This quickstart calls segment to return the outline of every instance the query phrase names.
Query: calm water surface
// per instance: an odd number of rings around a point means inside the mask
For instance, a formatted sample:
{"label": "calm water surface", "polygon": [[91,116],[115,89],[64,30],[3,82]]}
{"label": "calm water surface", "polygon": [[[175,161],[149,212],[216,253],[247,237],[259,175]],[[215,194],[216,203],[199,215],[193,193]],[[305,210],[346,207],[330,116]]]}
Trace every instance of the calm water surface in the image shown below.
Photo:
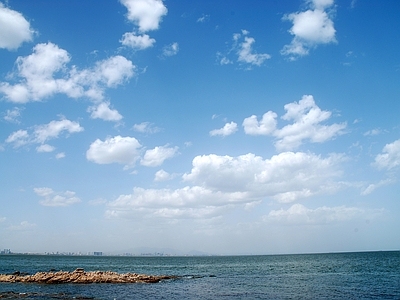
{"label": "calm water surface", "polygon": [[0,273],[11,273],[17,270],[31,274],[41,271],[57,270],[72,271],[79,267],[87,271],[108,270],[123,273],[131,272],[158,275],[179,275],[180,279],[168,280],[155,284],[64,284],[56,285],[34,284],[12,284],[0,283],[0,298],[11,299],[162,299],[400,299],[400,251],[376,252],[287,255],[250,256],[171,257],[104,257],[9,255],[0,256]]}

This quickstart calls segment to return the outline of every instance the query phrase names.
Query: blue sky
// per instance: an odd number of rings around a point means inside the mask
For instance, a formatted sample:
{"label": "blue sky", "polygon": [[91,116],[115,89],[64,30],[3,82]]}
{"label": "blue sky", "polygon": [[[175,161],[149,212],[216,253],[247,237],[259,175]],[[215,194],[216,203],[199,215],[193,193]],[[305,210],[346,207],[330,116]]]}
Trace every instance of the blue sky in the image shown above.
{"label": "blue sky", "polygon": [[280,1],[235,1],[123,0],[104,1],[49,0],[33,1],[10,0],[0,2],[0,183],[0,247],[22,252],[101,251],[110,253],[139,251],[143,249],[173,249],[182,254],[193,250],[216,254],[263,254],[400,249],[400,191],[399,187],[400,153],[400,84],[399,5],[392,1],[338,0]]}

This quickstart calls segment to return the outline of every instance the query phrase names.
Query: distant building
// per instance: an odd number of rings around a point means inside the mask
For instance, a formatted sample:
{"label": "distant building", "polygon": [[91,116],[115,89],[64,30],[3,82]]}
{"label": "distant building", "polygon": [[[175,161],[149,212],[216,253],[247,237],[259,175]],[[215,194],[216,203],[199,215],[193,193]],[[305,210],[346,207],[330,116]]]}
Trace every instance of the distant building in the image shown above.
{"label": "distant building", "polygon": [[104,254],[101,252],[93,252],[93,255],[96,256],[101,256]]}
{"label": "distant building", "polygon": [[12,253],[10,249],[5,249],[1,251],[0,254],[4,255],[5,254],[11,254]]}

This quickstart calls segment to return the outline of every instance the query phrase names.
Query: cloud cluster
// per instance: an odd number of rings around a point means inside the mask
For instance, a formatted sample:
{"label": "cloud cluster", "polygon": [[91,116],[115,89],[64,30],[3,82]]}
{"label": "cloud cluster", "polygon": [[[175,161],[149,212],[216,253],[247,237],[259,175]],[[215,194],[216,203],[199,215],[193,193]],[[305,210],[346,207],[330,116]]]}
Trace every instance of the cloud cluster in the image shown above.
{"label": "cloud cluster", "polygon": [[4,4],[0,2],[0,48],[10,50],[14,50],[20,47],[22,43],[32,41],[34,33],[34,30],[31,29],[30,24],[24,17],[21,13],[10,9],[4,6]]}
{"label": "cloud cluster", "polygon": [[283,55],[289,56],[291,60],[292,60],[302,56],[308,55],[310,50],[320,44],[336,43],[336,39],[335,35],[336,31],[330,14],[332,12],[331,8],[334,4],[334,0],[312,0],[307,2],[309,5],[309,9],[305,11],[293,13],[284,16],[283,20],[291,21],[293,25],[289,31],[290,34],[294,36],[290,44],[284,46],[280,53]]}
{"label": "cloud cluster", "polygon": [[335,123],[331,125],[322,125],[321,123],[328,120],[331,116],[331,112],[322,110],[316,105],[312,95],[304,95],[300,101],[287,104],[283,108],[287,111],[281,118],[286,121],[293,122],[281,128],[277,128],[277,114],[271,111],[265,113],[259,122],[255,115],[249,117],[244,120],[242,125],[246,134],[255,135],[273,135],[277,140],[274,144],[278,151],[283,151],[295,149],[301,145],[305,139],[313,143],[322,143],[344,133],[347,123]]}
{"label": "cloud cluster", "polygon": [[[152,189],[134,188],[132,194],[122,195],[109,203],[108,217],[129,217],[138,213],[150,216],[160,216],[168,218],[205,218],[214,217],[223,211],[238,206],[248,206],[266,198],[270,198],[282,203],[288,203],[314,195],[334,192],[341,188],[341,183],[336,180],[342,175],[339,168],[345,157],[338,155],[331,155],[325,158],[313,154],[285,152],[266,159],[250,153],[236,157],[226,156],[219,156],[214,154],[198,156],[193,159],[191,172],[185,174],[181,177],[185,182],[189,182],[194,185],[176,189]],[[157,180],[169,179],[170,174],[162,170],[157,173]]]}
{"label": "cloud cluster", "polygon": [[121,3],[127,8],[128,12],[126,16],[128,20],[134,23],[138,28],[139,34],[135,31],[125,33],[120,41],[123,45],[131,48],[135,50],[143,50],[153,46],[156,40],[143,33],[158,29],[163,16],[167,14],[167,9],[161,0],[120,0]]}
{"label": "cloud cluster", "polygon": [[103,103],[105,88],[114,88],[130,79],[134,75],[135,67],[132,62],[121,56],[117,55],[96,63],[92,68],[80,70],[75,66],[68,68],[67,64],[70,62],[71,58],[67,51],[50,42],[36,45],[33,49],[33,53],[25,57],[19,57],[16,61],[17,71],[11,74],[10,77],[15,79],[20,78],[14,85],[7,82],[0,82],[0,91],[5,97],[8,100],[15,103],[25,103],[31,101],[40,101],[56,94],[64,94],[72,98],[78,98],[85,97],[92,100],[95,104],[95,108],[91,109],[93,117],[118,120],[122,117],[114,111],[110,110],[107,103]]}
{"label": "cloud cluster", "polygon": [[140,159],[140,164],[149,167],[154,167],[162,165],[164,161],[173,157],[177,154],[178,147],[158,146],[153,149],[146,150],[142,157],[143,147],[135,137],[128,137],[116,136],[114,137],[109,137],[103,141],[98,139],[91,144],[86,154],[88,160],[98,164],[106,164],[117,163],[125,165],[126,168],[130,168],[134,166],[136,162]]}
{"label": "cloud cluster", "polygon": [[82,201],[79,198],[75,196],[75,192],[70,191],[60,192],[56,192],[51,189],[52,188],[45,187],[41,187],[43,188],[34,188],[34,192],[39,196],[43,198],[40,202],[40,204],[44,206],[61,207],[69,206],[78,203]]}
{"label": "cloud cluster", "polygon": [[39,125],[33,127],[33,132],[28,134],[28,130],[20,130],[16,131],[9,135],[5,142],[13,145],[14,148],[18,148],[25,145],[32,144],[40,144],[37,149],[38,152],[52,152],[55,148],[45,143],[49,140],[54,139],[59,137],[61,133],[66,132],[70,134],[80,132],[84,130],[78,122],[71,121],[67,119],[63,118],[58,121],[53,120],[47,124]]}

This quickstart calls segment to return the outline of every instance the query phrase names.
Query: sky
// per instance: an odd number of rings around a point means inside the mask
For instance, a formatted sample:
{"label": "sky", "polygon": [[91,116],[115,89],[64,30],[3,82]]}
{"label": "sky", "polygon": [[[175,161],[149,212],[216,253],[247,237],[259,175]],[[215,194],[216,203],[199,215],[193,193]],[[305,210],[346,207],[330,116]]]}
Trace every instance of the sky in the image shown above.
{"label": "sky", "polygon": [[71,252],[138,253],[145,250],[180,253],[235,254],[266,254],[388,250],[400,249],[400,17],[400,5],[397,1],[365,0],[224,1],[148,0],[0,0],[0,248],[18,252]]}

